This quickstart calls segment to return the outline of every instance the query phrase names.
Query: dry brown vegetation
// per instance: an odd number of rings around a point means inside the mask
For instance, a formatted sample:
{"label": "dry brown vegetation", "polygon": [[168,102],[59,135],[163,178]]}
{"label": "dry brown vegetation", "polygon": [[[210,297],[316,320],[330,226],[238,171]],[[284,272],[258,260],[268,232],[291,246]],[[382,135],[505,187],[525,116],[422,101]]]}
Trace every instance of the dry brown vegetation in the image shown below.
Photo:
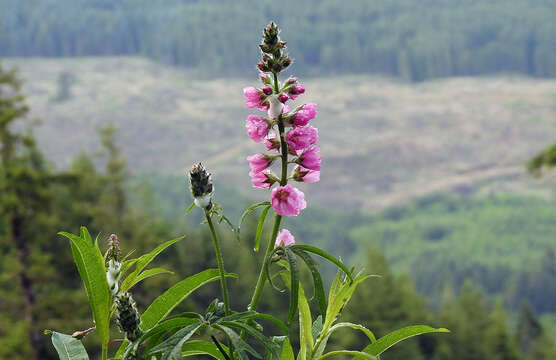
{"label": "dry brown vegetation", "polygon": [[[321,185],[306,189],[308,198],[324,206],[356,204],[365,210],[372,211],[404,202],[413,197],[441,190],[468,191],[479,187],[485,191],[506,190],[544,194],[544,183],[554,181],[548,177],[539,183],[525,174],[523,163],[536,152],[556,139],[556,81],[509,76],[480,78],[452,78],[416,84],[408,84],[371,76],[348,76],[305,79],[307,94],[299,99],[304,102],[318,102],[319,114],[313,125],[319,128],[324,162]],[[35,132],[48,157],[63,167],[82,150],[97,150],[100,144],[94,127],[113,122],[120,131],[119,138],[133,170],[154,170],[167,173],[180,173],[194,161],[204,160],[217,177],[246,184],[248,168],[245,155],[262,149],[245,135],[244,119],[250,111],[244,107],[242,88],[256,83],[256,71],[251,79],[199,80],[192,71],[169,67],[138,58],[101,57],[72,59],[8,59],[6,65],[20,68],[34,116],[44,120]],[[58,90],[57,78],[62,72],[71,73],[76,81],[71,87],[71,98],[61,102],[52,101]]]}

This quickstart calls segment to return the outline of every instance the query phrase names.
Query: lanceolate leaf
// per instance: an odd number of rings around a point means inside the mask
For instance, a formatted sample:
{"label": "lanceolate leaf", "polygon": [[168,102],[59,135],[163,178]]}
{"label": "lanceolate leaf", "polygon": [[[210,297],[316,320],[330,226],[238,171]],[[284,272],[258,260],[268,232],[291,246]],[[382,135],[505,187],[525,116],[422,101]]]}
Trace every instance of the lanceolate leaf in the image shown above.
{"label": "lanceolate leaf", "polygon": [[307,359],[307,355],[311,350],[313,346],[312,325],[312,319],[309,306],[307,301],[302,287],[300,287],[299,292],[299,311],[300,345],[299,359],[303,360]]}
{"label": "lanceolate leaf", "polygon": [[289,264],[290,272],[290,304],[288,316],[288,322],[291,322],[296,313],[298,304],[299,280],[299,276],[297,264],[296,260],[295,255],[292,250],[287,247],[283,250],[285,250],[286,256]]}
{"label": "lanceolate leaf", "polygon": [[291,248],[294,249],[300,249],[306,251],[311,252],[324,258],[333,263],[345,272],[345,273],[351,281],[353,281],[352,274],[344,264],[333,256],[321,249],[310,245],[292,245]]}
{"label": "lanceolate leaf", "polygon": [[93,244],[91,237],[86,228],[82,227],[80,237],[65,232],[59,233],[70,240],[73,256],[81,278],[86,289],[97,332],[101,340],[103,347],[107,346],[109,339],[109,317],[111,300],[106,277],[104,258],[99,248]]}
{"label": "lanceolate leaf", "polygon": [[238,230],[239,231],[245,219],[251,212],[257,208],[257,207],[270,205],[270,203],[269,201],[265,201],[263,202],[257,203],[247,208],[243,213],[240,219],[240,221],[237,228]]}
{"label": "lanceolate leaf", "polygon": [[152,260],[168,247],[184,238],[180,237],[175,239],[168,241],[158,246],[150,252],[141,256],[136,260],[135,265],[135,270],[130,274],[122,281],[121,288],[124,289],[129,289],[141,272]]}
{"label": "lanceolate leaf", "polygon": [[317,265],[314,261],[310,255],[299,249],[294,248],[293,250],[295,254],[299,256],[305,263],[311,272],[313,280],[314,288],[314,293],[319,305],[322,317],[326,317],[326,310],[327,306],[322,278],[317,268]]}
{"label": "lanceolate leaf", "polygon": [[177,331],[174,335],[170,336],[167,340],[151,349],[149,354],[158,353],[162,353],[161,360],[182,360],[182,348],[184,344],[203,324],[200,323],[189,325]]}
{"label": "lanceolate leaf", "polygon": [[146,270],[141,273],[136,277],[134,278],[133,282],[129,283],[124,287],[123,283],[120,291],[124,292],[129,290],[130,289],[135,285],[145,279],[159,274],[173,274],[173,272],[167,270],[162,268],[155,268],[147,270]]}
{"label": "lanceolate leaf", "polygon": [[[144,329],[149,329],[167,316],[172,310],[195,290],[204,285],[210,282],[219,280],[219,271],[216,269],[208,269],[185,279],[176,284],[154,300],[152,304],[147,308],[141,317],[141,327]],[[225,274],[229,277],[235,277],[235,274]]]}
{"label": "lanceolate leaf", "polygon": [[248,344],[234,331],[228,327],[221,325],[214,325],[214,327],[222,331],[228,338],[233,346],[235,351],[238,353],[240,360],[250,360],[246,353],[246,351],[258,359],[262,359],[261,358],[260,354]]}
{"label": "lanceolate leaf", "polygon": [[[434,328],[424,325],[416,325],[403,328],[395,331],[382,337],[375,342],[370,344],[361,351],[376,356],[380,355],[386,350],[397,343],[414,336],[423,334],[436,332],[445,333],[449,333],[450,331],[444,328]],[[364,357],[357,356],[352,359],[357,360],[364,359]]]}
{"label": "lanceolate leaf", "polygon": [[[215,344],[211,342],[197,340],[193,340],[184,344],[182,348],[182,356],[186,357],[198,355],[207,355],[219,360],[226,360],[225,356],[223,355]],[[223,345],[222,345],[225,351],[228,349]]]}
{"label": "lanceolate leaf", "polygon": [[265,219],[269,210],[271,207],[270,205],[266,207],[265,207],[262,212],[260,216],[256,230],[256,232],[254,244],[254,250],[257,251],[259,250],[260,242],[260,240],[263,228]]}
{"label": "lanceolate leaf", "polygon": [[289,337],[285,337],[282,344],[282,348],[280,358],[282,360],[295,360],[295,356],[293,350],[293,349],[288,338]]}
{"label": "lanceolate leaf", "polygon": [[[180,281],[154,300],[151,304],[145,311],[141,317],[141,329],[148,330],[157,324],[167,316],[171,311],[191,294],[195,290],[206,284],[220,279],[219,271],[216,269],[208,269]],[[124,341],[116,353],[116,357],[123,355],[125,349],[130,342]],[[236,274],[225,274],[229,277],[236,277]]]}
{"label": "lanceolate leaf", "polygon": [[80,340],[74,338],[70,335],[63,334],[56,332],[52,332],[52,342],[58,354],[60,360],[88,360],[89,358],[87,353],[83,345]]}

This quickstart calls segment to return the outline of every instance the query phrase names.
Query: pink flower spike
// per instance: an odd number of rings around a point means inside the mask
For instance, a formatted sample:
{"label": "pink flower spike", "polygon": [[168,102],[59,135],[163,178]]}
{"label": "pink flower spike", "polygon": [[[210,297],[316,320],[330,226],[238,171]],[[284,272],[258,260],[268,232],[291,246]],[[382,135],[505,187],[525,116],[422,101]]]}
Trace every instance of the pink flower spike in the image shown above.
{"label": "pink flower spike", "polygon": [[264,143],[266,147],[268,150],[272,150],[278,152],[279,152],[280,148],[281,145],[279,140],[277,138],[276,134],[270,134],[264,139]]}
{"label": "pink flower spike", "polygon": [[276,183],[276,179],[275,176],[269,171],[271,170],[264,170],[261,172],[255,172],[251,171],[249,174],[253,186],[259,188],[270,188],[275,181]]}
{"label": "pink flower spike", "polygon": [[301,210],[307,207],[303,192],[295,188],[288,184],[288,185],[277,187],[272,190],[271,195],[271,205],[278,215],[283,216],[297,216]]}
{"label": "pink flower spike", "polygon": [[318,141],[318,133],[317,129],[311,126],[306,127],[298,127],[291,130],[287,133],[286,138],[286,142],[288,143],[289,147],[296,151],[304,149],[314,144]]}
{"label": "pink flower spike", "polygon": [[262,117],[253,115],[249,115],[246,121],[246,127],[248,135],[256,142],[260,142],[262,140],[267,136],[269,129],[269,124]]}
{"label": "pink flower spike", "polygon": [[252,172],[256,173],[261,172],[267,168],[271,163],[273,159],[273,158],[264,154],[257,154],[247,157],[247,158]]}
{"label": "pink flower spike", "polygon": [[306,168],[311,170],[320,171],[321,167],[321,157],[319,148],[315,144],[302,152],[296,162],[302,166]]}
{"label": "pink flower spike", "polygon": [[320,171],[318,171],[306,169],[300,166],[296,166],[294,169],[293,174],[293,178],[295,181],[311,183],[318,182],[320,179]]}
{"label": "pink flower spike", "polygon": [[286,229],[282,229],[278,234],[276,238],[275,244],[275,248],[279,247],[283,247],[295,244],[295,239],[291,233]]}
{"label": "pink flower spike", "polygon": [[293,115],[292,120],[294,124],[294,126],[298,127],[307,125],[309,121],[315,118],[317,114],[316,108],[316,104],[311,103],[309,104],[304,104],[300,110],[296,113]]}
{"label": "pink flower spike", "polygon": [[252,108],[260,106],[261,102],[261,94],[257,88],[253,87],[248,87],[243,89],[243,92],[246,99],[246,104],[248,108]]}

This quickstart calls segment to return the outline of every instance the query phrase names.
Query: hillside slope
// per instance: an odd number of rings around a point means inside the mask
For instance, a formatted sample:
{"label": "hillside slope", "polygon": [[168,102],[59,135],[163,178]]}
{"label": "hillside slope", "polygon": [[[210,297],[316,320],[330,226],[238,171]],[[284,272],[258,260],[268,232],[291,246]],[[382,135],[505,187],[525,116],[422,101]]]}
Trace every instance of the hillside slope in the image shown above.
{"label": "hillside slope", "polygon": [[[454,78],[417,84],[407,84],[369,76],[331,77],[306,80],[307,95],[297,99],[304,102],[318,102],[319,114],[313,125],[318,127],[324,162],[321,184],[307,188],[307,198],[321,206],[360,209],[374,211],[405,202],[411,198],[439,191],[467,192],[479,188],[494,191],[524,192],[549,195],[544,186],[554,181],[550,177],[538,182],[524,173],[523,162],[556,138],[556,81],[507,76],[490,78]],[[33,115],[44,120],[36,131],[40,144],[50,158],[63,167],[81,150],[94,150],[99,147],[95,127],[113,122],[120,130],[119,139],[134,171],[153,170],[171,174],[178,174],[195,161],[204,160],[217,177],[231,183],[248,184],[246,155],[262,149],[245,135],[244,119],[250,112],[244,105],[242,88],[256,83],[256,71],[251,79],[198,80],[193,71],[164,66],[139,58],[104,57],[65,59],[8,59],[6,65],[20,68]],[[63,78],[69,79],[64,97]],[[245,185],[238,190],[248,190]]]}

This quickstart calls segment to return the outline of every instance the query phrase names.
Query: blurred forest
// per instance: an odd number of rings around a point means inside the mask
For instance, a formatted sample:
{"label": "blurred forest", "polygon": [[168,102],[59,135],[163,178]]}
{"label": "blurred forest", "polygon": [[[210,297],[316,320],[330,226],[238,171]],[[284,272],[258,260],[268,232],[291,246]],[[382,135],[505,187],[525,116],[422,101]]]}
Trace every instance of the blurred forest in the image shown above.
{"label": "blurred forest", "polygon": [[[184,178],[182,188],[167,186],[162,177],[146,180],[131,176],[116,140],[114,127],[99,128],[99,138],[103,150],[97,154],[81,153],[67,170],[59,171],[43,157],[32,136],[33,121],[29,115],[16,73],[0,69],[0,136],[2,155],[0,165],[1,209],[0,244],[0,359],[55,359],[52,346],[42,331],[47,328],[67,333],[90,327],[87,301],[71,257],[68,241],[55,234],[61,230],[76,231],[79,225],[86,224],[104,242],[111,232],[119,235],[124,253],[132,251],[142,252],[180,233],[187,237],[158,261],[175,271],[175,275],[149,279],[135,293],[141,311],[156,296],[178,279],[215,265],[207,230],[190,225],[199,221],[194,214],[187,222],[183,213],[188,197]],[[341,231],[344,227],[374,221],[361,214],[315,211],[306,218],[308,226],[293,228],[299,240],[314,239],[339,252],[353,253],[348,244],[359,247],[359,262],[368,272],[381,275],[360,288],[344,313],[344,319],[365,323],[379,336],[401,326],[418,323],[429,323],[450,328],[453,332],[448,336],[413,339],[385,354],[383,359],[505,359],[553,359],[556,355],[555,341],[526,302],[519,305],[514,326],[509,326],[508,315],[500,302],[492,303],[467,281],[456,292],[447,287],[443,294],[443,303],[430,310],[426,299],[416,291],[409,277],[392,273],[384,256],[367,244],[357,245]],[[251,246],[255,225],[252,218],[239,243],[224,227],[219,229],[223,236],[228,270],[243,275],[232,287],[233,307],[240,308],[247,303],[258,259]],[[267,287],[260,310],[286,315],[287,311],[287,295],[276,295]],[[182,305],[181,309],[200,311],[219,292],[215,286],[204,288]],[[365,340],[347,332],[334,340],[333,345],[357,349],[365,346]],[[246,201],[224,186],[218,186],[217,199],[224,204],[240,204]],[[160,213],[155,205],[162,191],[174,201],[163,202],[169,210]],[[92,334],[84,340],[90,349],[97,342]],[[430,238],[437,238],[439,229],[428,233]],[[410,220],[413,211],[410,207],[404,215]],[[402,216],[394,211],[384,217]],[[157,190],[149,186],[154,180]],[[291,331],[297,332],[294,322]]]}
{"label": "blurred forest", "polygon": [[549,0],[427,0],[423,1],[407,0],[355,0],[339,2],[335,0],[281,1],[262,0],[210,1],[182,0],[1,0],[0,5],[0,56],[45,56],[142,55],[171,64],[199,67],[211,76],[224,74],[237,75],[252,69],[257,49],[251,45],[257,42],[261,28],[270,20],[276,20],[282,27],[298,71],[330,74],[334,72],[382,73],[414,81],[431,78],[504,72],[517,72],[538,77],[556,77],[556,3]]}

